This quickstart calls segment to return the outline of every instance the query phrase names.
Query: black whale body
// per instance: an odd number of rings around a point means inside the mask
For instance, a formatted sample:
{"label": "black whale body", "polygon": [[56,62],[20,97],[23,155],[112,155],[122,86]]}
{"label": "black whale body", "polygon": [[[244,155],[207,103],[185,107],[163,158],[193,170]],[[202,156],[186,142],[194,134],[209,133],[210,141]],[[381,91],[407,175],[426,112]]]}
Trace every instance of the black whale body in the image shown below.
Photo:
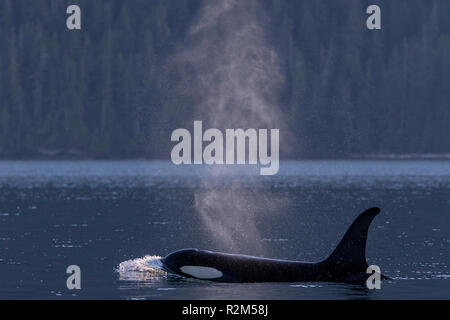
{"label": "black whale body", "polygon": [[368,266],[365,253],[367,236],[370,224],[375,216],[381,211],[377,208],[371,208],[360,215],[352,224],[337,247],[329,257],[321,262],[313,263],[262,258],[243,255],[221,253],[192,249],[186,249],[174,252],[162,259],[163,267],[168,272],[187,277],[220,282],[312,282],[320,281],[331,282],[364,283],[370,275],[366,273]]}

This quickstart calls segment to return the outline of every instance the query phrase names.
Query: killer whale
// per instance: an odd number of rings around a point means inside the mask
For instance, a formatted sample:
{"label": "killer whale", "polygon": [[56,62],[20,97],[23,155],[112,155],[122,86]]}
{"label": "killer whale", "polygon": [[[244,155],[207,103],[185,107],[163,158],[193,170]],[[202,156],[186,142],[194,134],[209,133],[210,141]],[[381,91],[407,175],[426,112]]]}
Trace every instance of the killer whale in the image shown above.
{"label": "killer whale", "polygon": [[[366,244],[369,227],[372,221],[380,212],[380,208],[371,208],[359,215],[349,228],[340,242],[330,256],[324,260],[316,263],[262,258],[243,255],[222,253],[195,249],[186,249],[174,252],[162,259],[163,269],[167,272],[186,277],[218,282],[239,283],[270,282],[330,282],[365,283],[370,275],[366,273],[368,266],[366,258]],[[383,275],[381,279],[389,279]]]}

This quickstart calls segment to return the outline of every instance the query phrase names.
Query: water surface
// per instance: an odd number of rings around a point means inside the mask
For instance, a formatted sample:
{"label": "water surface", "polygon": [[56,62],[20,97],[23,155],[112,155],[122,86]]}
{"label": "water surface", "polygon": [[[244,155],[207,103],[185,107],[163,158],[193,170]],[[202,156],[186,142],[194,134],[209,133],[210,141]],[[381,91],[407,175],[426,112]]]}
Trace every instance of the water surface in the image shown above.
{"label": "water surface", "polygon": [[[449,249],[450,245],[450,161],[316,161],[282,162],[278,176],[260,177],[258,168],[248,167],[221,168],[199,167],[177,167],[167,162],[134,161],[112,162],[103,161],[61,162],[16,162],[1,161],[0,166],[0,298],[14,299],[18,298],[51,299],[65,298],[132,299],[444,299],[450,299]],[[393,281],[383,282],[381,290],[370,291],[358,286],[327,283],[223,284],[178,278],[158,271],[157,258],[179,249],[189,247],[286,259],[316,261],[324,258],[331,252],[355,217],[364,210],[377,205],[384,211],[374,220],[369,235],[367,254],[369,263],[379,265],[384,273],[392,277]],[[66,287],[66,267],[75,264],[82,269],[82,290],[70,292]]]}

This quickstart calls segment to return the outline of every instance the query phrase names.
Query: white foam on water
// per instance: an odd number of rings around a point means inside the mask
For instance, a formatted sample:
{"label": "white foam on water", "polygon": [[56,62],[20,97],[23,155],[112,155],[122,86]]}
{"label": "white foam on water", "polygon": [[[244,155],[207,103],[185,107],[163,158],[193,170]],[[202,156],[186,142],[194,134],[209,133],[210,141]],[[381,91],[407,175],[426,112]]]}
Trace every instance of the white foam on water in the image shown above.
{"label": "white foam on water", "polygon": [[323,285],[309,284],[291,284],[290,287],[297,288],[321,288],[322,286]]}
{"label": "white foam on water", "polygon": [[154,277],[165,275],[167,274],[162,267],[162,257],[148,255],[143,257],[125,261],[120,263],[116,269],[119,274],[119,279],[121,280],[140,281],[144,281]]}

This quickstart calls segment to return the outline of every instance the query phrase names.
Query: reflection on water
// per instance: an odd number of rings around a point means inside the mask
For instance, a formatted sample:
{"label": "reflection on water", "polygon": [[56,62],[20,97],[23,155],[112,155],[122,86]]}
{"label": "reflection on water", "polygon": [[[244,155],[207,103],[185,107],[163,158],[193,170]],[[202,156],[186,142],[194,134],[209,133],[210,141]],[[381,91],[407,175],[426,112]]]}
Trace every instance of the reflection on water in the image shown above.
{"label": "reflection on water", "polygon": [[[162,162],[129,161],[125,162],[0,162],[0,298],[58,298],[199,299],[374,299],[449,298],[450,286],[449,254],[450,236],[450,162],[440,161],[322,161],[282,162],[279,175],[272,177],[261,177],[256,167],[229,167],[222,175],[210,177],[208,184],[226,195],[237,193],[248,196],[258,207],[247,208],[245,202],[230,206],[239,213],[233,215],[242,230],[255,230],[259,232],[240,232],[233,235],[233,248],[218,240],[218,236],[202,222],[195,208],[195,191],[205,186],[201,179],[210,168],[200,166],[178,167]],[[378,265],[394,280],[383,282],[381,291],[370,291],[360,286],[326,283],[246,284],[221,284],[182,278],[166,274],[159,269],[159,257],[179,249],[189,247],[286,259],[316,261],[328,256],[355,217],[366,208],[379,205],[383,210],[370,229],[367,254],[369,263]],[[67,265],[78,264],[82,270],[82,291],[71,292],[65,288]],[[251,222],[245,212],[253,212]]]}

